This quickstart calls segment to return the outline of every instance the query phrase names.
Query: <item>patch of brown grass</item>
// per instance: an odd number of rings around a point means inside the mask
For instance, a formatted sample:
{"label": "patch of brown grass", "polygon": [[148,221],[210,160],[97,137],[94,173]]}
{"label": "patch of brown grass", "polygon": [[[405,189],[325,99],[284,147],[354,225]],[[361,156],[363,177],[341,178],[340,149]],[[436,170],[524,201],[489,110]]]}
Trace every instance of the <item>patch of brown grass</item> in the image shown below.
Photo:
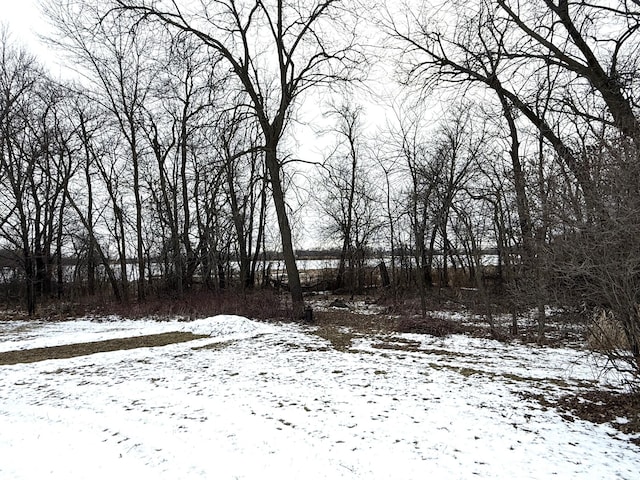
{"label": "patch of brown grass", "polygon": [[334,326],[321,326],[316,329],[314,333],[320,337],[330,342],[333,349],[341,351],[345,351],[349,350],[352,344],[352,340],[357,336],[353,331],[343,328],[337,328]]}
{"label": "patch of brown grass", "polygon": [[426,334],[441,337],[449,335],[465,333],[466,329],[458,323],[451,320],[433,317],[401,317],[397,323],[397,331],[404,333],[411,333]]}
{"label": "patch of brown grass", "polygon": [[23,350],[0,352],[0,365],[12,365],[22,363],[31,363],[54,359],[65,359],[98,353],[140,348],[164,346],[171,344],[182,343],[206,337],[208,335],[198,335],[188,332],[170,332],[160,334],[122,338],[100,341]]}
{"label": "patch of brown grass", "polygon": [[341,351],[347,351],[351,346],[353,339],[364,335],[386,334],[394,331],[395,325],[395,320],[385,315],[365,315],[342,310],[331,310],[327,311],[315,311],[314,316],[315,334],[328,341],[334,349]]}

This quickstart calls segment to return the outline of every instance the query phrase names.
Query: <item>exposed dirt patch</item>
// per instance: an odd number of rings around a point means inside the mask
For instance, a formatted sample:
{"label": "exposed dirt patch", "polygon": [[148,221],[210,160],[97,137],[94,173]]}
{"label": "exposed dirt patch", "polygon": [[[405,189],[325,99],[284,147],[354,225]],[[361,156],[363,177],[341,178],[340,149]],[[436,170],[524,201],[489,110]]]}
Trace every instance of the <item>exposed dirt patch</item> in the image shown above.
{"label": "exposed dirt patch", "polygon": [[21,363],[31,363],[54,359],[64,359],[97,353],[149,347],[165,346],[171,344],[186,342],[207,337],[207,335],[198,335],[188,332],[170,332],[159,334],[133,337],[75,344],[4,352],[0,352],[0,365],[11,365]]}
{"label": "exposed dirt patch", "polygon": [[397,319],[389,315],[375,314],[365,315],[348,311],[340,310],[331,310],[327,311],[315,311],[314,316],[315,324],[321,327],[347,327],[363,334],[371,334],[390,333],[396,330]]}
{"label": "exposed dirt patch", "polygon": [[321,311],[314,312],[314,323],[317,327],[313,333],[330,342],[332,347],[337,350],[344,351],[350,349],[354,338],[370,335],[385,335],[394,332],[396,327],[396,319],[387,315],[377,314],[364,315],[346,310],[338,309],[333,310]]}
{"label": "exposed dirt patch", "polygon": [[194,347],[193,350],[223,350],[237,342],[236,340],[228,340],[230,341],[216,342],[215,342],[197,347]]}
{"label": "exposed dirt patch", "polygon": [[349,350],[352,344],[352,340],[357,335],[343,326],[342,328],[329,325],[327,326],[320,326],[314,333],[320,337],[330,342],[332,346],[335,350],[344,351]]}
{"label": "exposed dirt patch", "polygon": [[371,344],[371,347],[376,349],[385,350],[390,350],[420,353],[430,355],[436,355],[444,357],[473,357],[473,354],[462,352],[452,352],[447,350],[434,348],[424,348],[420,342],[399,338],[391,337],[383,341]]}
{"label": "exposed dirt patch", "polygon": [[413,352],[418,352],[422,351],[421,342],[395,337],[390,337],[382,341],[371,344],[372,348],[387,350],[397,350]]}
{"label": "exposed dirt patch", "polygon": [[608,423],[623,433],[636,436],[630,440],[640,447],[640,400],[640,394],[599,391],[591,391],[576,395],[568,395],[560,398],[557,407],[560,412],[568,412],[581,419],[600,424]]}
{"label": "exposed dirt patch", "polygon": [[451,320],[434,317],[420,318],[422,317],[403,317],[398,320],[397,325],[397,330],[406,333],[411,333],[426,334],[438,337],[442,337],[448,335],[465,333],[467,329],[459,323]]}
{"label": "exposed dirt patch", "polygon": [[531,396],[543,406],[555,408],[566,421],[573,421],[579,419],[598,424],[607,423],[621,432],[633,436],[628,440],[640,447],[640,393],[625,393],[596,390],[592,390],[577,394],[565,395],[556,400],[537,395]]}

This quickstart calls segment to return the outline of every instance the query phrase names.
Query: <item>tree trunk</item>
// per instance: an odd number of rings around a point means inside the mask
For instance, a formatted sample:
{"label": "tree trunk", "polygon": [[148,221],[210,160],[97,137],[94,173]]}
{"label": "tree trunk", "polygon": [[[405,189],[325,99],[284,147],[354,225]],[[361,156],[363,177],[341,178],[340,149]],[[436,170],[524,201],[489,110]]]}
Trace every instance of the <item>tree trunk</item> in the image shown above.
{"label": "tree trunk", "polygon": [[116,242],[118,246],[119,252],[120,271],[121,281],[122,297],[124,301],[128,301],[129,297],[129,288],[128,271],[126,253],[126,245],[124,227],[124,222],[122,210],[121,208],[114,204],[114,212],[116,220],[116,225],[115,232],[119,233],[119,239],[116,235]]}
{"label": "tree trunk", "polygon": [[304,312],[304,306],[303,293],[293,247],[291,230],[286,209],[286,204],[282,187],[280,175],[281,171],[276,154],[276,150],[275,145],[268,145],[265,154],[265,160],[269,175],[272,187],[272,194],[278,222],[282,245],[283,256],[287,273],[289,289],[291,297],[293,317],[297,319],[303,318]]}
{"label": "tree trunk", "polygon": [[[260,193],[260,208],[258,229],[254,252],[253,255],[251,267],[251,286],[255,286],[256,276],[256,272],[260,257],[260,253],[264,250],[262,247],[264,240],[264,234],[266,219],[266,185],[264,183]],[[263,270],[264,268],[264,260],[263,262]],[[264,278],[263,283],[264,285]]]}
{"label": "tree trunk", "polygon": [[[138,153],[134,142],[132,142],[133,172],[133,186],[135,202],[136,218],[136,233],[137,255],[138,268],[137,289],[137,298],[140,302],[145,299],[145,272],[144,249],[142,226],[142,204],[140,192],[139,171],[139,162]],[[135,135],[134,131],[131,135]]]}
{"label": "tree trunk", "polygon": [[240,210],[237,194],[234,183],[234,169],[230,159],[232,155],[229,151],[226,151],[227,157],[227,163],[226,167],[227,173],[227,182],[229,193],[228,192],[232,218],[236,233],[239,257],[240,281],[241,289],[245,289],[251,286],[250,263],[249,255],[247,250],[248,236],[245,227],[244,215]]}
{"label": "tree trunk", "polygon": [[26,295],[27,312],[30,317],[35,314],[36,302],[35,296],[34,281],[34,273],[33,260],[28,248],[25,248],[23,253],[24,255],[25,277]]}

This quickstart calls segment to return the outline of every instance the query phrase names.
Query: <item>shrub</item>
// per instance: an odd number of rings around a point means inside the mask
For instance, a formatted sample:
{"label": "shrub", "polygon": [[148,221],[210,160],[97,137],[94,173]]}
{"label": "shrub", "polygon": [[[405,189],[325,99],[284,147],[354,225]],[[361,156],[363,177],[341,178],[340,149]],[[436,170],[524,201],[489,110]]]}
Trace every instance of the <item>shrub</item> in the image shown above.
{"label": "shrub", "polygon": [[629,349],[629,343],[623,329],[621,324],[615,317],[611,311],[602,309],[598,311],[594,314],[594,318],[589,328],[589,335],[587,341],[588,347],[593,350],[606,353],[612,351]]}

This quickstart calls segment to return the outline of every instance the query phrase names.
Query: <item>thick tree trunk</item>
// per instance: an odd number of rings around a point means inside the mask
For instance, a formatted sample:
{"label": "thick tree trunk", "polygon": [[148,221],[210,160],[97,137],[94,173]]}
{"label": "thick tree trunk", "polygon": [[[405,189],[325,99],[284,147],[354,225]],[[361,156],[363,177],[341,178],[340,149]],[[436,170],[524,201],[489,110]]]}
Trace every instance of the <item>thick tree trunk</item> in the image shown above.
{"label": "thick tree trunk", "polygon": [[283,255],[286,268],[294,318],[299,319],[303,318],[304,312],[304,306],[303,293],[293,247],[291,230],[286,209],[286,204],[282,187],[280,175],[280,166],[277,159],[275,146],[268,146],[265,153],[265,160],[269,175],[272,187],[272,194],[278,222],[282,245]]}
{"label": "thick tree trunk", "polygon": [[[526,189],[526,180],[519,156],[519,139],[518,132],[511,106],[502,92],[497,91],[503,108],[503,114],[510,130],[511,146],[509,152],[511,159],[514,176],[514,182],[516,197],[516,204],[523,247],[523,261],[525,269],[522,276],[534,279],[533,289],[537,311],[538,333],[538,342],[543,342],[546,321],[545,306],[546,289],[542,278],[544,274],[541,270],[541,257],[533,230],[533,226]],[[517,333],[517,324],[515,314],[511,332]],[[542,133],[540,137],[539,151],[542,152],[543,144]]]}

